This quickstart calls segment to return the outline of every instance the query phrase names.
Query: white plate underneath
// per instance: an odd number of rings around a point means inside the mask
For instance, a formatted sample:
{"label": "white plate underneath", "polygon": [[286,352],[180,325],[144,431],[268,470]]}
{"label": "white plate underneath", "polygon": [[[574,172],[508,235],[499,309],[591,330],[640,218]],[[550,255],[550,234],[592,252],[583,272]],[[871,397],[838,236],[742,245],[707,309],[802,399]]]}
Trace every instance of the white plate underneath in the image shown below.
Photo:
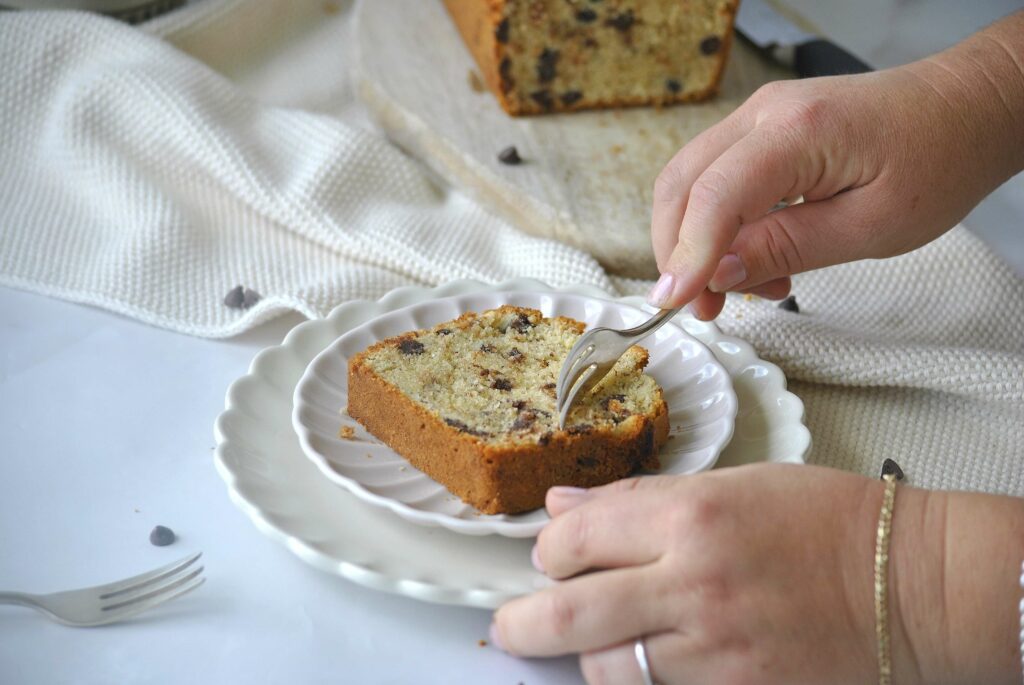
{"label": "white plate underneath", "polygon": [[[490,536],[475,537],[412,524],[381,508],[369,505],[327,480],[305,456],[291,427],[292,394],[309,361],[347,330],[381,314],[425,300],[475,292],[542,291],[550,288],[537,281],[521,279],[493,286],[461,280],[434,289],[401,287],[376,302],[357,301],[339,306],[325,319],[306,322],[292,330],[281,344],[258,353],[248,372],[229,387],[224,412],[217,418],[215,463],[233,501],[253,522],[258,529],[313,566],[365,586],[426,601],[491,608],[550,582],[532,568],[528,557],[533,540]],[[739,404],[734,436],[719,459],[717,467],[762,461],[802,463],[810,445],[810,435],[802,422],[803,404],[785,389],[785,378],[777,367],[761,360],[747,343],[721,333],[714,325],[683,318],[680,325],[709,348],[730,374]],[[600,298],[603,294],[593,287],[575,287],[563,290]],[[639,305],[640,298],[627,298],[621,301]]]}
{"label": "white plate underneath", "polygon": [[[338,412],[348,405],[347,370],[349,358],[381,340],[413,330],[431,327],[469,312],[482,312],[505,304],[540,309],[545,317],[566,316],[583,322],[589,327],[630,328],[645,321],[652,315],[624,303],[567,293],[535,292],[482,292],[424,301],[381,315],[351,329],[321,352],[308,366],[294,393],[292,423],[304,451],[326,477],[367,502],[390,509],[406,520],[472,535],[498,534],[513,537],[536,536],[549,519],[544,508],[517,515],[485,515],[464,502],[364,430],[356,421]],[[669,323],[641,343],[650,353],[647,371],[662,387],[668,408],[671,440],[660,450],[661,473],[683,475],[710,469],[733,434],[737,403],[728,374],[707,348],[677,326]],[[350,439],[338,436],[342,425],[356,431]]]}

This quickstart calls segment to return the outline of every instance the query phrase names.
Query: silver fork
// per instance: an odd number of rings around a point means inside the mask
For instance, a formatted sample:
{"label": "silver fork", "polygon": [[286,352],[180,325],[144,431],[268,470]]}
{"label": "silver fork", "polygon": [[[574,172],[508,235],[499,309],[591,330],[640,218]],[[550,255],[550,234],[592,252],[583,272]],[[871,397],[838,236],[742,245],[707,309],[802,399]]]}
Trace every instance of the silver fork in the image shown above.
{"label": "silver fork", "polygon": [[598,327],[584,333],[572,347],[561,368],[556,386],[556,409],[559,415],[559,427],[564,430],[566,419],[575,400],[592,389],[604,378],[623,354],[635,343],[656,331],[679,312],[681,308],[659,310],[649,321],[633,328],[622,330]]}
{"label": "silver fork", "polygon": [[201,556],[199,552],[173,563],[139,575],[102,585],[43,595],[15,592],[0,592],[0,604],[11,604],[31,607],[59,622],[67,625],[81,627],[100,625],[119,621],[181,596],[201,585],[205,579],[201,575],[204,566],[192,567]]}

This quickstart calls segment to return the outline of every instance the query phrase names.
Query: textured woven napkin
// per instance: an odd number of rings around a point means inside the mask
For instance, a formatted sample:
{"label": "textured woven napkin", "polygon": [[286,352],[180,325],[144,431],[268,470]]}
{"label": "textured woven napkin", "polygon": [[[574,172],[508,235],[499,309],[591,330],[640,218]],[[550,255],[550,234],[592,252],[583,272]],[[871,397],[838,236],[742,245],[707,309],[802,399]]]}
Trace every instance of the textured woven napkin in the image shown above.
{"label": "textured woven napkin", "polygon": [[[528,275],[556,285],[587,282],[613,294],[640,293],[648,284],[609,278],[592,258],[565,245],[524,235],[434,179],[371,129],[352,98],[345,74],[348,3],[299,0],[206,0],[138,29],[82,13],[0,13],[0,283],[103,307],[176,331],[214,337],[234,335],[286,310],[317,318],[348,298],[375,298],[398,285],[439,283],[465,277],[489,281]],[[782,312],[766,301],[732,298],[720,321],[723,328],[752,342],[762,355],[784,367],[793,390],[804,399],[815,444],[812,462],[873,474],[885,456],[897,457],[916,485],[1024,493],[1024,283],[964,229],[958,229],[922,251],[887,262],[864,262],[799,277],[795,288],[803,313]],[[264,298],[248,311],[225,307],[223,297],[237,283],[258,291]]]}

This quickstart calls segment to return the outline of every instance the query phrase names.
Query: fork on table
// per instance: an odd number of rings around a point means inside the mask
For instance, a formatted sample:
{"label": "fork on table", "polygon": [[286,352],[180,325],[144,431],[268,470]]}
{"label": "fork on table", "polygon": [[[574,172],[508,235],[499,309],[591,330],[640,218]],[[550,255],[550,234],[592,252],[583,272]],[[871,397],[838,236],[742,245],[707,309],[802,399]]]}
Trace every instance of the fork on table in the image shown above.
{"label": "fork on table", "polygon": [[193,590],[203,583],[206,578],[202,577],[203,566],[194,566],[203,553],[199,552],[170,564],[139,575],[102,585],[43,595],[18,592],[0,592],[0,604],[10,604],[30,607],[65,625],[81,627],[102,625],[122,620],[179,597]]}

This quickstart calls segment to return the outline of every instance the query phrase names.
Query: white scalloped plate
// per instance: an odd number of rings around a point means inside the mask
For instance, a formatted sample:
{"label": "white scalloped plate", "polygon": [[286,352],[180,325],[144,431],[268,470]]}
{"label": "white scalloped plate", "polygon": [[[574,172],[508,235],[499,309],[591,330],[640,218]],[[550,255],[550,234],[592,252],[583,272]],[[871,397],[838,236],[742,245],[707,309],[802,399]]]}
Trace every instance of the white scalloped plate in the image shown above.
{"label": "white scalloped plate", "polygon": [[[375,318],[353,328],[321,352],[308,366],[294,393],[292,423],[305,453],[331,481],[337,483],[365,501],[391,510],[406,520],[472,535],[498,534],[513,537],[535,537],[550,519],[543,508],[518,515],[485,515],[451,494],[444,486],[425,475],[338,410],[348,405],[347,370],[349,358],[380,340],[452,320],[467,312],[480,312],[506,304],[539,309],[547,317],[566,316],[583,322],[589,327],[631,328],[648,319],[652,314],[619,302],[567,293],[535,292],[482,292],[424,301]],[[662,386],[668,406],[671,440],[661,449],[661,473],[683,475],[710,469],[733,434],[737,402],[728,373],[705,346],[677,326],[668,324],[642,342],[651,355],[647,371]],[[342,425],[356,431],[350,440],[338,436]]]}
{"label": "white scalloped plate", "polygon": [[[493,286],[471,281],[456,281],[434,289],[413,287],[396,289],[377,302],[355,301],[338,306],[326,319],[304,322],[290,332],[282,344],[265,349],[255,357],[248,373],[229,386],[225,408],[215,424],[215,464],[233,502],[251,519],[259,531],[279,542],[310,565],[368,587],[431,602],[491,608],[550,583],[530,566],[529,555],[533,540],[490,536],[474,537],[412,524],[381,508],[368,505],[326,479],[304,454],[291,427],[292,393],[310,360],[346,331],[384,313],[422,301],[467,293],[550,289],[538,281],[520,279]],[[802,422],[803,404],[785,389],[785,378],[777,367],[761,360],[747,343],[721,333],[715,326],[684,317],[679,321],[685,330],[708,346],[730,375],[739,404],[734,436],[719,458],[717,467],[762,461],[802,463],[810,447],[810,434]],[[562,290],[594,297],[604,296],[597,288],[578,286]],[[624,298],[623,303],[640,305],[640,298]]]}

